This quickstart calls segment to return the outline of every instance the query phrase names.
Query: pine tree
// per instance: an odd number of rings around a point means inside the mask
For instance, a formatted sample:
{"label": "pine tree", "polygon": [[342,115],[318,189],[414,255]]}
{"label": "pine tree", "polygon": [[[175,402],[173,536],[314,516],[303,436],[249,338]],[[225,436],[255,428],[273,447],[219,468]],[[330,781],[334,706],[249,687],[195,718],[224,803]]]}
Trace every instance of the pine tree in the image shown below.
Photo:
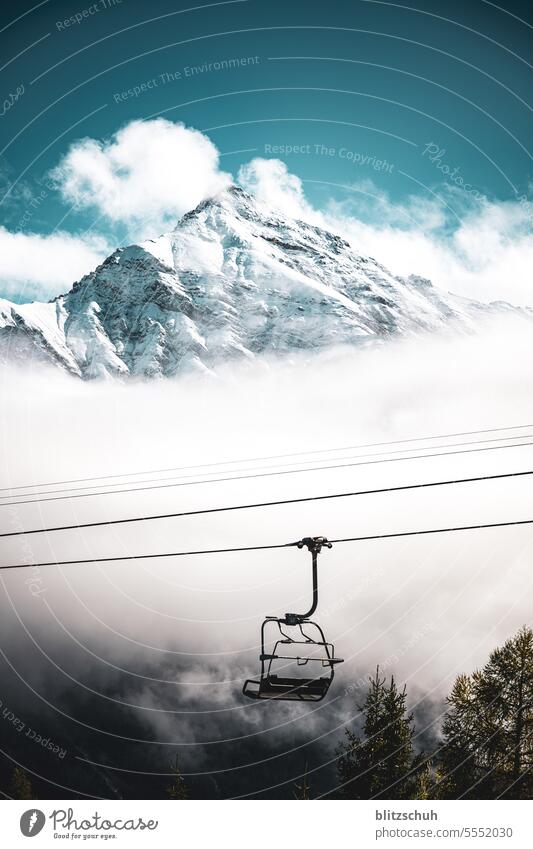
{"label": "pine tree", "polygon": [[415,800],[430,800],[438,798],[438,794],[436,784],[438,777],[438,770],[435,765],[435,759],[433,755],[429,756],[426,752],[421,752],[413,758],[411,770],[412,778],[411,792],[409,798]]}
{"label": "pine tree", "polygon": [[485,774],[479,769],[476,759],[476,738],[475,729],[478,721],[476,701],[474,695],[473,676],[460,675],[456,680],[451,693],[447,700],[449,706],[445,714],[442,729],[445,742],[445,746],[441,754],[436,784],[439,798],[456,798],[459,794],[459,788],[478,787],[477,797],[481,798],[481,790],[479,784]]}
{"label": "pine tree", "polygon": [[413,757],[412,737],[413,733],[413,715],[407,713],[406,700],[406,689],[399,691],[392,676],[388,687],[385,678],[381,678],[378,667],[375,676],[369,680],[369,686],[364,704],[357,709],[364,715],[364,739],[359,738],[348,728],[346,732],[346,740],[339,748],[338,772],[344,798],[356,799],[385,798],[412,798],[416,791],[421,766]]}
{"label": "pine tree", "polygon": [[492,653],[485,667],[469,676],[459,676],[447,701],[448,706],[443,725],[444,744],[439,771],[439,795],[443,798],[497,798],[532,798],[533,788],[533,630],[524,626],[518,634]]}
{"label": "pine tree", "polygon": [[413,766],[418,778],[413,794],[410,798],[418,800],[426,800],[434,798],[434,781],[431,768],[431,764],[420,757],[414,760]]}
{"label": "pine tree", "polygon": [[34,799],[31,782],[27,774],[23,768],[16,767],[13,772],[11,782],[10,795],[13,799],[26,800]]}
{"label": "pine tree", "polygon": [[171,800],[186,800],[188,797],[188,793],[187,786],[179,768],[178,756],[176,756],[175,762],[171,766],[172,782],[167,789],[167,794]]}
{"label": "pine tree", "polygon": [[310,784],[308,780],[308,764],[306,763],[301,783],[295,783],[295,788],[293,792],[294,798],[300,800],[310,800],[311,798],[310,793],[311,789]]}

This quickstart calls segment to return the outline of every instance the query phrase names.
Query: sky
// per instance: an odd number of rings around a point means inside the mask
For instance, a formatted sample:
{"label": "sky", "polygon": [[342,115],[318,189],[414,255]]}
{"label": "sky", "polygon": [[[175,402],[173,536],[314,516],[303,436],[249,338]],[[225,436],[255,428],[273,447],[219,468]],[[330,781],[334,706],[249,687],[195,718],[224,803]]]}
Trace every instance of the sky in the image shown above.
{"label": "sky", "polygon": [[397,273],[419,273],[444,287],[481,300],[502,299],[521,304],[531,304],[532,227],[530,130],[531,50],[527,3],[429,3],[413,6],[370,0],[324,3],[243,1],[190,5],[158,1],[149,6],[134,0],[102,0],[94,4],[44,1],[38,4],[10,3],[0,11],[2,110],[0,129],[0,295],[16,301],[55,298],[118,246],[159,234],[205,197],[234,180],[291,215],[305,217],[344,234],[363,253],[371,253]]}

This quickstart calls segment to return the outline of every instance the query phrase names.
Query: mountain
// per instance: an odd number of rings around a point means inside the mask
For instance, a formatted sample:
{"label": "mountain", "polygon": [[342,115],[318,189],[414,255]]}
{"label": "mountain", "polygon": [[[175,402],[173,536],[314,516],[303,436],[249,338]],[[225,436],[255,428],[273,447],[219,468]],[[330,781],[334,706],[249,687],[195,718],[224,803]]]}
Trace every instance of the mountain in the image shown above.
{"label": "mountain", "polygon": [[355,345],[397,334],[441,329],[452,322],[471,331],[481,316],[514,308],[502,303],[488,305],[469,301],[437,289],[428,280],[412,275],[407,278],[396,277],[374,259],[359,254],[341,237],[298,220],[285,219],[233,186],[185,215],[172,232],[141,244],[118,249],[92,272],[74,284],[70,291],[48,303],[15,304],[0,299],[0,356],[11,361],[41,360],[84,378],[127,375],[149,377],[171,376],[189,369],[209,370],[230,358],[253,358],[261,353],[280,354],[317,350],[334,345]]}

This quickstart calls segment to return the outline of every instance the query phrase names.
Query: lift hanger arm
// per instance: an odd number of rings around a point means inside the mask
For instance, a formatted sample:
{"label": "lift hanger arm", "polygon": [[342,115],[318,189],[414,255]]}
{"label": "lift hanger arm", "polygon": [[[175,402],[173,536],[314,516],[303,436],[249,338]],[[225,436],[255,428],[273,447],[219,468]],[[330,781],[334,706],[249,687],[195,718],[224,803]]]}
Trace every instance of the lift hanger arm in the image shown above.
{"label": "lift hanger arm", "polygon": [[312,604],[310,608],[307,612],[302,614],[290,613],[285,613],[285,620],[288,625],[297,625],[302,621],[312,616],[316,609],[318,604],[318,582],[317,567],[318,555],[321,551],[323,547],[332,548],[332,543],[328,541],[326,537],[305,537],[297,543],[297,547],[301,549],[306,546],[312,555]]}

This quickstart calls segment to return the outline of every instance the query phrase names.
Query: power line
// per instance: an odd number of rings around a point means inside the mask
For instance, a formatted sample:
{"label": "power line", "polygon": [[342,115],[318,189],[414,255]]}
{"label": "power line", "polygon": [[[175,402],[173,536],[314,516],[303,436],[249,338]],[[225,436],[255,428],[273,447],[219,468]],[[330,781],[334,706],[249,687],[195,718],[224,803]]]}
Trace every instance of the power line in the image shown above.
{"label": "power line", "polygon": [[[234,553],[280,549],[298,546],[298,541],[289,543],[255,546],[234,547],[220,549],[198,550],[136,555],[130,555],[101,558],[45,562],[29,564],[17,564],[0,567],[0,571],[16,569],[39,568],[49,566],[80,565],[85,564],[139,560],[174,557]],[[347,543],[444,533],[526,525],[533,524],[533,519],[450,527],[368,535],[349,538],[341,538],[328,540],[333,544]]]}
{"label": "power line", "polygon": [[[391,451],[379,452],[336,458],[338,462],[359,459],[369,457],[379,457],[392,454],[404,454],[408,452],[423,450],[430,450],[434,452],[438,450],[458,447],[506,441],[514,439],[532,439],[533,434],[527,434],[523,436],[500,437],[484,440],[477,440],[426,447],[422,449],[418,448],[407,448]],[[31,493],[38,498],[32,498],[30,502],[42,500],[42,495],[54,495],[67,492],[69,494],[93,489],[99,490],[97,494],[113,494],[113,490],[109,489],[104,490],[98,485],[80,487],[71,487],[42,491],[38,493]],[[231,470],[232,474],[238,474],[248,472],[259,475],[263,472],[272,469],[280,470],[289,466],[306,466],[311,460],[296,461],[255,469],[239,469]],[[133,491],[137,488],[136,484],[171,483],[178,484],[185,479],[198,478],[208,473],[195,474],[180,476],[176,479],[172,478],[156,478],[143,481],[132,482],[135,486],[128,491]],[[124,485],[122,483],[111,483],[103,485],[108,488]],[[8,502],[13,504],[28,503],[26,500],[21,502]],[[328,458],[318,459],[318,462],[327,462]],[[0,496],[0,499],[6,499],[10,496]],[[30,493],[23,493],[21,497],[25,497]],[[316,466],[312,470],[323,468]]]}
{"label": "power line", "polygon": [[147,470],[138,472],[123,473],[46,482],[38,484],[19,485],[12,487],[0,487],[0,492],[8,490],[10,492],[23,489],[31,489],[64,484],[129,477],[151,474],[169,473],[201,468],[212,468],[216,466],[221,466],[252,462],[260,462],[266,460],[283,459],[291,457],[360,449],[402,444],[414,442],[448,438],[523,429],[533,427],[533,423],[520,425],[501,427],[426,436],[414,437],[396,440],[378,442],[332,448],[320,449],[257,457],[200,464],[196,465]]}
{"label": "power line", "polygon": [[528,442],[509,445],[489,446],[478,448],[420,454],[409,457],[396,457],[337,464],[301,469],[292,469],[280,471],[264,472],[195,481],[178,482],[129,488],[105,492],[82,493],[71,495],[64,495],[18,501],[6,502],[0,505],[0,507],[4,507],[71,499],[122,494],[160,489],[253,479],[312,472],[333,470],[360,466],[380,464],[386,462],[390,463],[411,460],[476,453],[484,451],[490,451],[532,446],[533,442]]}
{"label": "power line", "polygon": [[533,470],[523,471],[454,479],[418,483],[340,493],[252,503],[201,509],[154,515],[97,521],[79,524],[0,533],[0,538],[12,537],[40,533],[50,533],[59,531],[74,530],[165,519],[186,517],[269,507],[345,498],[358,496],[378,494],[470,483],[528,476],[533,474]]}

